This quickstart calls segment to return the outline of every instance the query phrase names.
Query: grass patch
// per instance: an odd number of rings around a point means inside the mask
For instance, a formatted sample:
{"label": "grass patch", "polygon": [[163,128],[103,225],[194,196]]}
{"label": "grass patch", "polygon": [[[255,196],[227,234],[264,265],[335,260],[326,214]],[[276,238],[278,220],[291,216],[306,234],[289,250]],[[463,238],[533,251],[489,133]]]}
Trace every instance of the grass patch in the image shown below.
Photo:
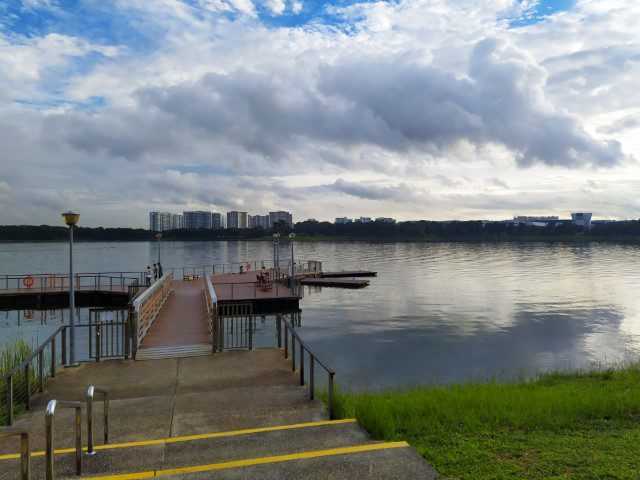
{"label": "grass patch", "polygon": [[[7,403],[8,385],[5,380],[5,376],[23,361],[30,356],[33,351],[30,345],[21,339],[11,342],[7,339],[3,345],[0,344],[0,425],[6,425],[7,419]],[[13,376],[14,408],[14,416],[24,412],[26,392],[26,377],[22,371]],[[38,381],[35,374],[30,378],[30,390],[37,386]]]}
{"label": "grass patch", "polygon": [[448,385],[427,385],[389,391],[351,393],[338,390],[335,396],[335,411],[338,418],[354,417],[377,439],[390,441],[405,440],[446,478],[481,479],[524,478],[528,479],[557,478],[603,479],[640,478],[640,448],[637,441],[640,436],[640,365],[633,365],[622,368],[568,373],[548,373],[530,381],[471,383]]}

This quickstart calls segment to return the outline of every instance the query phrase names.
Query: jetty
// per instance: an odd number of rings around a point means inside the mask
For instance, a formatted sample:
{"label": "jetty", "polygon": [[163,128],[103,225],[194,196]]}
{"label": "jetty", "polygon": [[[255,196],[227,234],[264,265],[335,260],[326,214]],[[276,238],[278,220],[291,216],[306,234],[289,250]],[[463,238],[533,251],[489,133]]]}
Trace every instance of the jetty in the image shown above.
{"label": "jetty", "polygon": [[330,287],[353,288],[361,288],[369,285],[371,281],[362,279],[350,278],[330,278],[321,277],[319,278],[305,278],[300,280],[301,285],[319,286]]}
{"label": "jetty", "polygon": [[[263,264],[245,264],[243,268],[172,269],[148,287],[143,286],[140,277],[112,276],[123,281],[106,283],[107,275],[93,276],[93,285],[78,283],[78,290],[128,297],[127,313],[102,322],[100,315],[90,315],[89,350],[92,362],[85,362],[74,368],[60,368],[68,360],[68,325],[62,325],[29,356],[1,380],[5,401],[0,413],[0,444],[0,480],[18,478],[82,478],[108,480],[133,480],[159,476],[182,477],[192,479],[229,478],[259,479],[272,478],[434,479],[438,474],[405,442],[376,442],[352,418],[336,418],[334,395],[335,370],[299,336],[296,319],[300,294],[297,285],[306,279],[345,283],[345,278],[322,278],[321,263],[311,261],[265,269]],[[253,335],[256,317],[271,309],[285,309],[275,315],[273,345],[254,349]],[[53,293],[65,295],[64,284],[54,286],[39,277],[37,290],[5,289],[6,299]],[[326,391],[325,402],[317,400],[317,388]]]}

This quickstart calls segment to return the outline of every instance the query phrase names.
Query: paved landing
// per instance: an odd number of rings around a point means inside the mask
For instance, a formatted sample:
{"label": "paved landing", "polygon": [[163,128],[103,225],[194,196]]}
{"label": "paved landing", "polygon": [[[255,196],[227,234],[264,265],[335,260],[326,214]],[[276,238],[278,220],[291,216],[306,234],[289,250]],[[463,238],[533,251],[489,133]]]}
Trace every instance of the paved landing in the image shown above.
{"label": "paved landing", "polygon": [[140,349],[163,347],[198,345],[212,343],[209,331],[209,323],[205,301],[205,281],[201,278],[193,281],[173,280],[172,285],[172,291],[160,312],[140,345]]}
{"label": "paved landing", "polygon": [[[319,400],[309,400],[309,387],[303,387],[278,348],[249,351],[226,352],[204,357],[147,361],[112,361],[83,364],[77,369],[61,369],[57,377],[47,382],[45,391],[36,400],[35,411],[20,418],[17,423],[30,425],[32,429],[32,478],[43,478],[44,455],[44,407],[49,399],[83,400],[89,384],[107,388],[110,394],[110,444],[103,447],[101,421],[102,403],[95,404],[97,454],[83,457],[83,477],[95,478],[134,479],[168,475],[184,478],[231,478],[258,479],[307,478],[433,479],[438,475],[407,445],[375,442],[352,420],[328,422],[324,406]],[[71,410],[61,410],[55,415],[54,448],[63,449],[73,446],[73,420]],[[18,478],[19,459],[2,455],[17,453],[18,440],[0,442],[0,480]],[[66,451],[54,455],[56,478],[74,478],[74,454]],[[83,436],[87,434],[83,414]]]}

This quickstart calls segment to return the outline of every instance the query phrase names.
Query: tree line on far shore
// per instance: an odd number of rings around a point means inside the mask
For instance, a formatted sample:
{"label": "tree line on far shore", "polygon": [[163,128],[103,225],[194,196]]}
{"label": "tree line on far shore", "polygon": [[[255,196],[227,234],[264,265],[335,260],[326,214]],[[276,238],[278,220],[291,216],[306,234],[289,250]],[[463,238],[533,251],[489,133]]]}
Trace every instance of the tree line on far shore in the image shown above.
{"label": "tree line on far shore", "polygon": [[[424,239],[450,239],[549,238],[584,237],[597,239],[634,238],[640,239],[640,220],[634,220],[595,224],[589,229],[566,222],[552,223],[545,227],[520,225],[504,222],[459,221],[446,222],[424,221],[410,221],[394,223],[381,221],[366,223],[356,223],[338,224],[308,220],[296,223],[292,229],[283,222],[277,222],[271,230],[260,227],[245,229],[181,229],[162,232],[162,240],[203,240],[258,239],[271,236],[275,232],[284,236],[292,232],[301,237],[374,238],[385,240]],[[68,229],[63,226],[0,225],[0,241],[62,241],[68,239]],[[74,231],[74,239],[78,241],[148,241],[157,239],[155,232],[145,229],[123,228],[102,228],[76,227]]]}

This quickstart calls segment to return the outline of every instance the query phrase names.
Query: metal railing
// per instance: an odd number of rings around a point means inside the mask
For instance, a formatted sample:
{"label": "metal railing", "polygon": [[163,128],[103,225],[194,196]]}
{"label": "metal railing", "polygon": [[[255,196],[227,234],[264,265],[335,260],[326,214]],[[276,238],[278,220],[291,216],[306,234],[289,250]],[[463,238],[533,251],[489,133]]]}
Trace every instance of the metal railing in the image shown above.
{"label": "metal railing", "polygon": [[[243,272],[258,271],[263,267],[268,269],[275,268],[279,270],[289,269],[290,265],[290,260],[281,260],[276,266],[272,260],[249,260],[251,261],[212,264],[204,265],[190,265],[179,267],[170,267],[164,270],[167,272],[172,272],[176,278],[183,278],[187,275],[215,275],[239,273],[242,266]],[[322,262],[314,260],[306,260],[302,259],[295,261],[296,272],[320,272],[322,269]],[[246,269],[248,263],[250,268]]]}
{"label": "metal railing", "polygon": [[[67,349],[66,334],[67,325],[62,325],[32,353],[3,377],[2,386],[3,394],[0,398],[0,406],[6,402],[6,415],[5,424],[13,425],[14,411],[22,408],[28,412],[31,408],[31,399],[34,394],[42,391],[47,374],[54,378],[56,371],[56,340],[59,334],[61,336],[62,358],[62,363],[66,365],[66,353]],[[49,352],[45,354],[47,347]]]}
{"label": "metal railing", "polygon": [[248,281],[243,283],[235,282],[216,282],[211,284],[216,293],[218,301],[257,299],[263,297],[290,297],[297,295],[289,288],[284,286],[277,281],[272,281],[268,290],[263,290],[258,281]]}
{"label": "metal railing", "polygon": [[134,342],[134,357],[140,343],[145,337],[149,329],[162,308],[172,290],[173,273],[171,272],[166,274],[154,283],[148,288],[132,302],[130,314],[132,318],[130,328],[133,328]]}
{"label": "metal railing", "polygon": [[20,435],[21,439],[20,449],[21,467],[21,480],[30,480],[30,459],[31,455],[30,448],[30,441],[29,437],[30,431],[29,427],[17,425],[15,426],[10,426],[0,427],[0,437],[7,437],[16,435]]}
{"label": "metal railing", "polygon": [[[33,292],[45,292],[68,291],[70,287],[70,278],[68,274],[31,274],[27,275],[6,275],[0,276],[0,291]],[[92,290],[124,292],[128,292],[130,286],[140,284],[141,280],[139,275],[110,273],[79,273],[74,275],[74,290],[80,291],[85,290]]]}
{"label": "metal railing", "polygon": [[104,421],[103,428],[103,434],[104,444],[108,444],[108,426],[109,400],[108,391],[105,389],[97,388],[94,386],[90,386],[87,392],[87,400],[86,398],[87,406],[87,455],[93,455],[95,452],[93,441],[93,402],[95,393],[97,392],[103,394],[103,417]]}
{"label": "metal railing", "polygon": [[45,476],[46,480],[54,480],[54,454],[53,439],[54,419],[57,407],[64,408],[71,408],[75,409],[75,453],[76,475],[81,475],[82,467],[82,452],[81,429],[81,417],[82,403],[75,401],[65,401],[51,400],[46,407],[45,416],[45,433],[46,439],[45,462]]}
{"label": "metal railing", "polygon": [[[334,418],[334,381],[335,371],[329,367],[317,357],[316,353],[309,348],[299,335],[296,330],[286,319],[282,314],[278,314],[276,319],[278,348],[282,348],[282,325],[284,325],[284,356],[286,360],[289,356],[289,347],[292,364],[292,371],[296,372],[296,354],[295,343],[297,340],[299,347],[299,367],[300,385],[303,386],[305,377],[305,352],[307,352],[309,359],[309,399],[315,399],[315,363],[319,364],[328,373],[328,407],[330,420]],[[289,332],[291,337],[291,341],[289,344]]]}

